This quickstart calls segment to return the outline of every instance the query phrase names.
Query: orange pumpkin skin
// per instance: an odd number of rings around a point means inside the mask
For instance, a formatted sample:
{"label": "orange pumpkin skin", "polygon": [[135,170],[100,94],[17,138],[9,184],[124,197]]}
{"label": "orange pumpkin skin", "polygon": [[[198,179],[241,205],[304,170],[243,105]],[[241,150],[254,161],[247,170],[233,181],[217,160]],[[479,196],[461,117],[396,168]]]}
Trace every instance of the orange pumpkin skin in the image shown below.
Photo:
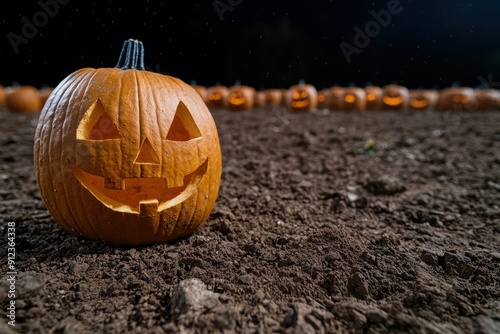
{"label": "orange pumpkin skin", "polygon": [[406,87],[397,85],[391,85],[393,84],[383,87],[383,92],[382,105],[383,109],[390,110],[407,110],[409,107],[409,91]]}
{"label": "orange pumpkin skin", "polygon": [[17,87],[13,87],[6,90],[5,99],[5,104],[7,108],[13,111],[24,112],[39,112],[42,106],[39,95],[38,89],[32,86],[19,86]]}
{"label": "orange pumpkin skin", "polygon": [[350,111],[348,110],[360,111],[364,110],[366,106],[366,94],[364,89],[357,87],[349,87],[344,90],[341,98],[340,105],[340,109],[343,110]]}
{"label": "orange pumpkin skin", "polygon": [[165,242],[188,235],[207,219],[217,198],[221,174],[221,156],[217,130],[208,108],[193,88],[177,78],[137,69],[105,68],[83,68],[71,74],[58,85],[42,110],[35,136],[34,159],[37,180],[41,195],[54,220],[65,230],[75,235],[122,245],[143,245]]}
{"label": "orange pumpkin skin", "polygon": [[225,86],[217,85],[219,86],[213,86],[208,88],[208,98],[207,104],[209,107],[218,108],[226,108],[227,106],[227,102],[229,95],[229,91],[227,87]]}
{"label": "orange pumpkin skin", "polygon": [[382,88],[377,86],[367,86],[366,88],[365,86],[366,100],[366,109],[369,110],[376,110],[381,109],[382,106],[383,92]]}
{"label": "orange pumpkin skin", "polygon": [[265,92],[265,101],[266,105],[273,106],[279,106],[284,103],[283,102],[283,93],[281,89],[280,89],[270,88],[272,89],[267,89]]}
{"label": "orange pumpkin skin", "polygon": [[254,107],[259,107],[257,108],[264,107],[266,103],[266,95],[263,91],[259,91],[255,93],[254,103]]}
{"label": "orange pumpkin skin", "polygon": [[437,91],[431,90],[423,90],[418,89],[414,90],[409,90],[409,96],[410,100],[409,103],[410,109],[416,110],[420,110],[435,109],[439,95]]}
{"label": "orange pumpkin skin", "polygon": [[332,110],[338,110],[341,108],[341,104],[344,93],[345,88],[338,86],[334,86],[329,89],[329,92],[327,102],[328,108]]}
{"label": "orange pumpkin skin", "polygon": [[288,105],[288,89],[280,89],[281,93],[281,105],[286,106]]}
{"label": "orange pumpkin skin", "polygon": [[329,92],[327,89],[323,89],[325,90],[318,91],[318,106],[316,107],[323,109],[328,107],[328,96]]}
{"label": "orange pumpkin skin", "polygon": [[290,87],[287,93],[287,104],[292,111],[309,111],[317,108],[318,100],[318,96],[317,91],[315,87],[309,84],[298,84]]}
{"label": "orange pumpkin skin", "polygon": [[237,85],[229,87],[229,94],[227,102],[227,109],[234,111],[243,111],[248,110],[253,108],[255,96],[255,89],[251,87],[242,85]]}
{"label": "orange pumpkin skin", "polygon": [[437,105],[437,109],[444,111],[472,111],[477,110],[478,103],[474,89],[467,87],[451,87],[443,89],[439,92],[439,97]]}
{"label": "orange pumpkin skin", "polygon": [[497,90],[491,89],[476,89],[475,94],[477,102],[477,110],[493,110],[497,108],[497,101],[499,97],[499,93]]}
{"label": "orange pumpkin skin", "polygon": [[0,87],[0,106],[5,104],[5,89],[1,84]]}
{"label": "orange pumpkin skin", "polygon": [[208,101],[208,91],[206,87],[199,85],[194,85],[193,87],[197,93],[198,93],[205,103],[209,102]]}

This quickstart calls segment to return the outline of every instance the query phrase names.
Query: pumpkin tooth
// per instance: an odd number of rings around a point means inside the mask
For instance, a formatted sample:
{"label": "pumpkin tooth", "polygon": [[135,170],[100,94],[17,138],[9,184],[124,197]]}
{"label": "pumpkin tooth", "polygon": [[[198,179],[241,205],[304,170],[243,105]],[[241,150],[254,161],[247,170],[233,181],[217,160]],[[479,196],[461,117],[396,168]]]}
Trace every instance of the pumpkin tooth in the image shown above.
{"label": "pumpkin tooth", "polygon": [[140,201],[140,212],[141,216],[147,216],[149,212],[149,215],[154,215],[158,211],[158,207],[159,203],[158,199],[153,199],[149,200],[146,200]]}
{"label": "pumpkin tooth", "polygon": [[121,179],[115,179],[107,177],[108,178],[104,178],[104,187],[108,189],[124,190],[124,181]]}

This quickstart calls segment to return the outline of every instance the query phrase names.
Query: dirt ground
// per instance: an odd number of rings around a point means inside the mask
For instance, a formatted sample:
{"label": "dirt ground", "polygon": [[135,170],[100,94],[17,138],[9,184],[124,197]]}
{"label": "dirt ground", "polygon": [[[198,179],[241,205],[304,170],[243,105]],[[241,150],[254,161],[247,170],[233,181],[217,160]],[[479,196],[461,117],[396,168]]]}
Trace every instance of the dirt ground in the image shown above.
{"label": "dirt ground", "polygon": [[500,333],[500,112],[390,112],[386,111],[289,113],[281,109],[265,108],[246,112],[213,111],[218,127],[223,154],[223,174],[219,197],[210,218],[190,237],[173,243],[137,248],[123,248],[70,236],[52,221],[38,193],[33,167],[32,148],[37,116],[0,110],[0,204],[2,271],[7,271],[7,222],[16,222],[16,328],[7,325],[8,283],[4,278],[0,284],[1,317],[0,332],[45,333],[469,333]]}

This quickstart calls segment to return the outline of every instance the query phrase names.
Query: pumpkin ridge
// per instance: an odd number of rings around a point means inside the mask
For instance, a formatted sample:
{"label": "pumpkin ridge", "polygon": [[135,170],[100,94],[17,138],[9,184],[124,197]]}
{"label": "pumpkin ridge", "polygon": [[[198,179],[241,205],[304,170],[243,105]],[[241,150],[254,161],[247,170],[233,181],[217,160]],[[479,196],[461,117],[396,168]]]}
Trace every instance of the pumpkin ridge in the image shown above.
{"label": "pumpkin ridge", "polygon": [[[83,97],[87,95],[88,90],[93,80],[99,73],[99,69],[88,69],[88,73],[85,73],[85,77],[82,81],[78,83],[73,92],[71,96],[68,100],[64,107],[64,112],[65,118],[67,118],[68,110],[73,104],[71,103],[74,96],[75,91],[79,93],[79,96]],[[75,224],[79,229],[79,235],[86,235],[85,230],[78,222],[78,219],[75,219],[75,213],[80,217],[85,217],[85,226],[89,226],[95,238],[101,237],[94,227],[95,221],[91,220],[93,216],[86,211],[81,212],[76,208],[72,205],[69,205],[70,214],[75,222]],[[81,121],[81,119],[85,113],[83,113],[81,118],[75,117],[74,124],[76,127]],[[82,194],[77,191],[79,197],[82,202],[84,201]],[[80,105],[79,111],[82,109],[83,105]],[[73,147],[74,151],[77,152],[76,147]],[[66,187],[64,185],[63,187],[67,193]],[[64,162],[61,158],[61,163],[65,163]],[[72,190],[71,193],[75,193]],[[82,85],[82,87],[78,86]],[[88,80],[85,82],[83,81]]]}
{"label": "pumpkin ridge", "polygon": [[[82,96],[84,96],[93,79],[96,77],[99,71],[99,70],[93,69],[85,74],[84,78],[76,84],[70,97],[65,104],[63,109],[64,119],[63,125],[61,131],[61,141],[64,137],[64,133],[63,131],[65,127],[64,125],[68,118],[67,115],[70,107],[73,106],[73,100],[76,94],[81,92],[80,85],[85,86],[85,91]],[[96,237],[100,237],[95,228],[94,227],[94,222],[91,221],[89,215],[88,217],[88,212],[79,212],[79,210],[72,205],[69,205],[69,212],[75,224],[79,229],[79,234],[86,234],[84,228],[78,223],[78,219],[76,219],[74,210],[76,210],[76,215],[85,217],[88,219],[87,224],[82,224],[86,226],[90,226],[91,230]],[[66,198],[68,198],[68,192],[67,185],[62,181],[62,187],[65,194]],[[61,164],[65,163],[63,155],[63,151],[61,148],[61,154],[59,162]],[[76,118],[72,121],[77,125],[81,120]],[[80,193],[81,202],[84,200]],[[71,148],[76,152],[76,147]],[[71,190],[70,193],[74,193]],[[80,105],[80,110],[82,107]]]}
{"label": "pumpkin ridge", "polygon": [[[59,99],[53,104],[58,107],[64,96],[63,92],[65,93],[69,90],[73,90],[85,80],[87,75],[86,73],[82,71],[82,75],[74,78],[65,83],[63,87],[64,89],[62,93],[54,96],[59,96]],[[63,115],[53,112],[52,120],[50,124],[48,132],[48,138],[49,156],[53,156],[52,149],[53,147],[52,142],[55,138],[52,131],[54,128],[53,123],[61,117],[66,118],[66,107],[62,113]],[[50,176],[51,185],[56,183],[52,175],[52,169],[60,170],[62,166],[56,166],[62,163],[60,155],[59,160],[49,161],[48,164],[48,169],[51,173],[46,173]],[[57,196],[53,196],[54,207],[58,210],[60,216],[59,220],[68,228],[68,231],[72,232],[71,224],[67,225],[62,212],[65,210],[61,210]],[[78,233],[81,234],[81,228],[77,221],[74,220],[74,215],[70,212],[73,221],[79,230]],[[63,135],[62,127],[61,130],[61,139]],[[55,173],[56,176],[60,173]],[[66,190],[64,194],[66,197]],[[47,138],[44,135],[43,138]]]}
{"label": "pumpkin ridge", "polygon": [[[45,168],[40,168],[37,172],[37,182],[41,184],[44,178],[48,178],[49,183],[54,185],[54,181],[52,177],[52,173],[44,173],[45,169],[51,169],[51,160],[49,159],[45,165],[43,164],[44,156],[39,154],[44,144],[40,138],[48,137],[50,142],[50,138],[52,138],[52,134],[53,126],[52,128],[53,119],[56,113],[42,112],[38,122],[40,126],[37,127],[35,145],[35,161],[38,160],[40,165],[44,165]],[[53,204],[51,213],[56,219],[61,221],[63,216],[59,207],[54,199],[51,195]],[[67,77],[63,85],[58,85],[58,91],[63,88],[67,89],[70,87],[65,87],[69,80]],[[47,105],[57,104],[55,98],[52,98]],[[71,230],[69,226],[63,220],[63,225],[67,231]],[[39,187],[42,197],[46,190],[40,187]],[[59,97],[58,101],[62,99],[62,94],[54,95]],[[50,206],[45,203],[47,208]],[[50,125],[46,123],[50,121]],[[57,210],[57,213],[52,213]]]}
{"label": "pumpkin ridge", "polygon": [[[176,214],[173,226],[171,229],[172,232],[170,233],[175,233],[175,230],[176,232],[178,228],[179,218],[183,210],[183,203],[182,203],[179,209],[176,210]],[[165,76],[165,81],[167,81],[168,82],[164,84],[166,85],[167,84],[170,86],[172,86],[171,81],[172,83],[170,76]],[[176,98],[180,100],[179,96],[178,96],[177,92],[174,92]],[[158,83],[160,81],[159,77],[158,79]],[[178,88],[183,88],[179,86],[181,85],[177,85],[180,87]],[[172,120],[173,122],[173,117]]]}
{"label": "pumpkin ridge", "polygon": [[[182,227],[182,231],[178,231],[178,225],[180,221],[179,217],[180,217],[181,213],[185,211],[184,208],[186,205],[186,201],[181,203],[181,207],[178,212],[175,222],[174,231],[177,231],[176,238],[184,234],[187,228],[192,225],[192,219],[195,210],[191,210],[191,214],[188,220],[185,221]],[[184,92],[184,87],[173,77],[167,75],[167,79],[172,83],[178,86],[180,92]],[[198,197],[199,191],[197,188],[190,198],[195,198],[194,201]],[[182,101],[182,99],[179,95],[176,90],[175,94],[179,101]],[[190,110],[188,111],[192,113],[194,111]],[[199,147],[197,147],[197,151],[199,152]],[[199,161],[199,154],[197,154],[198,158]],[[207,162],[210,163],[210,161]],[[195,207],[197,206],[192,206]]]}

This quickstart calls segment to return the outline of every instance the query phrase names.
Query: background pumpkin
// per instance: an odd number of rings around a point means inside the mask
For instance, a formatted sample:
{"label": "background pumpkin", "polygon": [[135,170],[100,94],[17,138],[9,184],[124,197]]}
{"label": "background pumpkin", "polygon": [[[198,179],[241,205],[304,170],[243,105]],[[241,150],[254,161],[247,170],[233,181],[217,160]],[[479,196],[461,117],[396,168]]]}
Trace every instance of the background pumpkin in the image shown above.
{"label": "background pumpkin", "polygon": [[328,98],[327,103],[329,109],[334,110],[339,110],[341,106],[341,102],[344,92],[344,88],[339,86],[331,86],[329,90]]}
{"label": "background pumpkin", "polygon": [[227,106],[227,102],[229,95],[229,91],[227,87],[222,85],[216,85],[218,86],[213,86],[208,88],[208,90],[207,105],[214,108],[226,108]]}
{"label": "background pumpkin", "polygon": [[255,94],[254,103],[254,107],[261,107],[265,106],[266,102],[266,94],[262,91],[257,91]]}
{"label": "background pumpkin", "polygon": [[199,85],[192,85],[192,86],[195,90],[200,96],[205,103],[208,103],[208,90],[206,87]]}
{"label": "background pumpkin", "polygon": [[238,111],[242,111],[252,109],[254,104],[255,94],[255,89],[251,87],[243,85],[234,85],[229,88],[229,95],[227,103],[228,110]]}
{"label": "background pumpkin", "polygon": [[342,110],[350,110],[361,111],[365,109],[366,105],[366,94],[364,89],[357,87],[349,87],[344,89],[340,99],[340,104],[339,108]]}
{"label": "background pumpkin", "polygon": [[71,74],[57,86],[42,111],[36,131],[34,153],[36,176],[42,197],[54,219],[61,227],[72,234],[122,245],[141,245],[167,241],[190,234],[208,217],[217,197],[221,173],[221,157],[217,131],[212,116],[201,98],[191,86],[176,78],[145,71],[142,56],[142,43],[131,40],[125,42],[117,68],[83,68]]}
{"label": "background pumpkin", "polygon": [[371,110],[378,110],[382,108],[383,91],[381,87],[375,86],[367,86],[363,89],[365,89],[366,99],[366,109]]}
{"label": "background pumpkin", "polygon": [[318,96],[316,88],[312,84],[299,83],[298,85],[294,85],[290,87],[287,93],[287,104],[292,111],[309,111],[317,108],[318,102]]}
{"label": "background pumpkin", "polygon": [[475,92],[473,88],[467,87],[451,87],[443,89],[439,92],[439,97],[437,105],[437,108],[444,111],[468,111],[477,110],[478,105]]}
{"label": "background pumpkin", "polygon": [[409,98],[410,100],[409,105],[411,109],[420,110],[431,109],[435,109],[439,96],[438,92],[434,90],[427,90],[417,89],[415,90],[409,90]]}
{"label": "background pumpkin", "polygon": [[45,87],[39,90],[39,92],[40,102],[42,107],[44,106],[50,95],[53,92],[54,88],[52,87]]}
{"label": "background pumpkin", "polygon": [[328,107],[328,97],[329,91],[326,89],[322,89],[324,90],[318,91],[318,106],[316,107],[323,109]]}
{"label": "background pumpkin", "polygon": [[5,92],[5,104],[7,108],[13,111],[26,112],[39,112],[42,106],[40,98],[38,89],[32,86],[16,86],[14,87],[9,87]]}
{"label": "background pumpkin", "polygon": [[409,91],[406,87],[392,84],[383,87],[383,92],[382,105],[383,109],[394,110],[407,110],[409,107]]}
{"label": "background pumpkin", "polygon": [[266,90],[265,93],[266,100],[266,104],[272,106],[279,106],[282,104],[283,100],[283,94],[282,90],[278,89],[275,89],[271,88]]}
{"label": "background pumpkin", "polygon": [[0,105],[4,105],[5,103],[5,90],[4,86],[0,85]]}
{"label": "background pumpkin", "polygon": [[493,110],[497,108],[497,102],[499,94],[500,93],[496,90],[492,89],[476,89],[475,91],[475,95],[477,102],[477,110]]}

